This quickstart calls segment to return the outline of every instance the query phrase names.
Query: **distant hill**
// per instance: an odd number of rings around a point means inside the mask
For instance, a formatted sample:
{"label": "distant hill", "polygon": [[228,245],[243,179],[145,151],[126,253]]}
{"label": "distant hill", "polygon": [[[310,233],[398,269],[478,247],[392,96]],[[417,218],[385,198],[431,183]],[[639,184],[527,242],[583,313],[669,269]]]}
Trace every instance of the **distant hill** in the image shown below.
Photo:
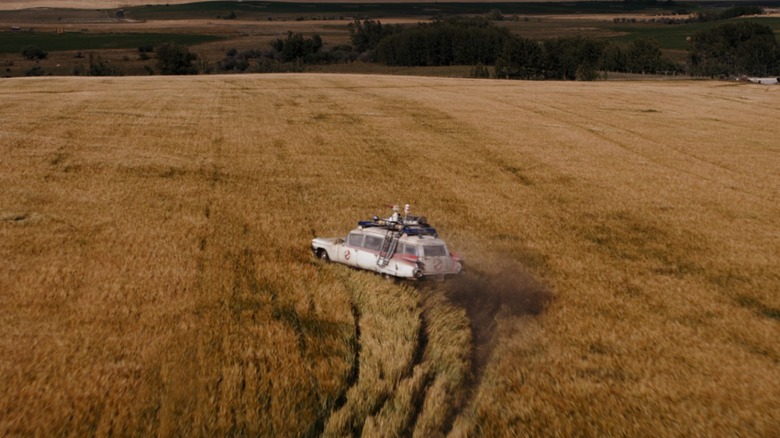
{"label": "distant hill", "polygon": [[9,0],[0,2],[0,10],[15,10],[33,8],[59,8],[82,9],[110,9],[119,8],[127,6],[134,6],[160,3],[175,4],[192,3],[192,1],[184,0],[172,0],[164,2],[136,0],[115,1],[105,0]]}
{"label": "distant hill", "polygon": [[[15,10],[33,8],[60,8],[83,9],[111,9],[149,4],[175,4],[196,3],[195,1],[187,0],[150,1],[140,0],[125,0],[121,1],[103,0],[5,0],[0,3],[0,10]],[[343,0],[339,3],[424,3],[419,1],[407,0],[357,1],[359,0]],[[490,0],[478,0],[474,1],[464,0],[447,0],[452,2],[485,3],[490,3]],[[331,3],[335,0],[310,0],[311,3]],[[555,1],[566,1],[564,0],[552,0]],[[526,2],[522,0],[517,1],[518,2]]]}

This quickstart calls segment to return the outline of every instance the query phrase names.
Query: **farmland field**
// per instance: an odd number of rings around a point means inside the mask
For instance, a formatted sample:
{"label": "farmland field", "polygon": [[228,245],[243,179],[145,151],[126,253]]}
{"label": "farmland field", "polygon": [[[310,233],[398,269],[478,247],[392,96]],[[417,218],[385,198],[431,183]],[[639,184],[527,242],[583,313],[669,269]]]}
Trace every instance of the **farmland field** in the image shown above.
{"label": "farmland field", "polygon": [[128,33],[92,34],[76,32],[71,32],[59,34],[49,33],[32,33],[24,34],[21,39],[18,34],[7,32],[0,32],[0,53],[18,53],[21,47],[32,45],[38,47],[42,47],[49,51],[80,50],[97,50],[104,49],[129,48],[136,49],[143,46],[158,46],[165,43],[171,43],[187,45],[216,41],[218,37],[206,35],[190,35],[166,33]]}
{"label": "farmland field", "polygon": [[[563,83],[322,74],[123,78],[33,78],[0,80],[0,365],[0,435],[253,435],[270,436],[417,435],[724,435],[777,436],[780,431],[780,159],[776,125],[780,87],[701,81]],[[429,218],[470,269],[466,278],[419,287],[315,260],[308,249],[311,237],[344,235],[360,219],[387,212],[383,205],[407,202]]]}
{"label": "farmland field", "polygon": [[[101,71],[115,75],[148,75],[157,72],[155,55],[147,49],[169,42],[186,46],[198,57],[197,68],[201,73],[224,72],[233,61],[227,53],[270,53],[271,44],[291,32],[308,36],[316,34],[323,38],[323,52],[336,55],[327,64],[307,63],[308,72],[329,72],[401,74],[418,74],[418,70],[351,61],[370,57],[349,52],[352,43],[348,26],[357,18],[379,20],[384,24],[411,26],[439,17],[487,16],[499,10],[502,19],[493,22],[516,35],[536,40],[581,36],[601,41],[631,42],[640,39],[652,39],[658,42],[665,55],[682,66],[688,61],[688,38],[696,32],[717,26],[719,22],[680,24],[661,24],[658,20],[679,20],[706,7],[697,3],[686,5],[684,13],[675,4],[651,4],[631,2],[461,2],[418,3],[396,2],[368,3],[224,1],[152,4],[129,2],[121,12],[113,4],[103,3],[95,9],[96,0],[61,2],[58,8],[42,7],[45,1],[25,3],[26,9],[14,2],[0,3],[0,74],[4,77],[84,75],[95,64],[112,67]],[[470,77],[472,66],[459,65],[423,73],[452,77]],[[775,13],[731,20],[749,20],[771,27],[777,34],[780,21]],[[45,59],[27,59],[20,53],[31,46],[49,53]],[[775,3],[766,3],[769,12]]]}

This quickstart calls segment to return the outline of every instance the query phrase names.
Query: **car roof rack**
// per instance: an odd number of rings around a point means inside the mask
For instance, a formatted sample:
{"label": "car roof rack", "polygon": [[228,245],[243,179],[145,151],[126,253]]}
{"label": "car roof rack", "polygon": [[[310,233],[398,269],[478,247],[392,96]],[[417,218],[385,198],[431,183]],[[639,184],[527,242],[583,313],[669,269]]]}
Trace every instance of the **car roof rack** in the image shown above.
{"label": "car roof rack", "polygon": [[396,221],[385,219],[381,219],[375,216],[372,220],[358,222],[358,226],[362,228],[379,228],[397,232],[411,236],[426,236],[439,237],[436,229],[427,223],[427,218],[423,217],[407,216]]}

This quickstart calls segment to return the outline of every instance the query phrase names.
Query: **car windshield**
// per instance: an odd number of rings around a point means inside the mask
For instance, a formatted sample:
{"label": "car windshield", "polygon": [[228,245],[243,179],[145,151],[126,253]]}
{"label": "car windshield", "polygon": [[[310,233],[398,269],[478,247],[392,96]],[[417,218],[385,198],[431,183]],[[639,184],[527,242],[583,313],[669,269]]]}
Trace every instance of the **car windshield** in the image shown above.
{"label": "car windshield", "polygon": [[424,247],[424,255],[428,257],[447,256],[445,245],[429,245]]}

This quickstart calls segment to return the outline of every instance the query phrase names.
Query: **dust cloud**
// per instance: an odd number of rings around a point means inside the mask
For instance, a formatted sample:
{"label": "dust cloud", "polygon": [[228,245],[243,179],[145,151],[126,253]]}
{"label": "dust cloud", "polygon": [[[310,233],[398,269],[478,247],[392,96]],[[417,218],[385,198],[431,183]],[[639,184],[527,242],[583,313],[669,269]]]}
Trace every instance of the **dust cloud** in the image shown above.
{"label": "dust cloud", "polygon": [[471,272],[464,276],[449,280],[438,287],[452,303],[464,308],[470,320],[473,340],[473,355],[472,364],[475,381],[479,383],[497,341],[496,329],[498,318],[510,316],[516,317],[540,315],[552,299],[552,294],[540,283],[520,267],[506,267],[495,273],[485,273]]}

